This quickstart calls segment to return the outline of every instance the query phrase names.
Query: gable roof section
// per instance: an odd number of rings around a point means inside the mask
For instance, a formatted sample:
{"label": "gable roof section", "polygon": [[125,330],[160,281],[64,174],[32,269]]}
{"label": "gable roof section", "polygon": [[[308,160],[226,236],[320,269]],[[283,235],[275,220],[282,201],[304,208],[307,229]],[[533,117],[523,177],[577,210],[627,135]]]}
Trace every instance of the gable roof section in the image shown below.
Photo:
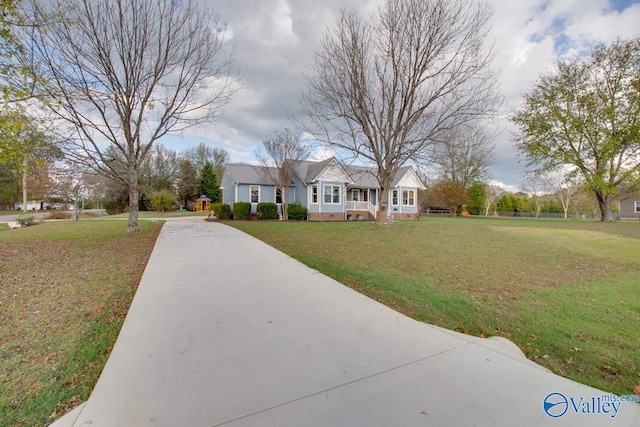
{"label": "gable roof section", "polygon": [[315,181],[318,177],[328,166],[334,162],[338,164],[337,160],[333,157],[319,162],[310,162],[305,178],[308,181]]}
{"label": "gable roof section", "polygon": [[420,189],[425,189],[425,188],[414,169],[410,166],[406,166],[399,169],[394,178],[392,182],[392,187],[402,186],[405,187],[416,187]]}
{"label": "gable roof section", "polygon": [[347,182],[351,184],[352,180],[349,173],[345,167],[333,157],[319,162],[309,161],[303,161],[299,162],[296,168],[296,173],[304,183],[310,183],[318,180],[322,178],[324,174],[338,173],[343,175],[340,180],[344,179]]}

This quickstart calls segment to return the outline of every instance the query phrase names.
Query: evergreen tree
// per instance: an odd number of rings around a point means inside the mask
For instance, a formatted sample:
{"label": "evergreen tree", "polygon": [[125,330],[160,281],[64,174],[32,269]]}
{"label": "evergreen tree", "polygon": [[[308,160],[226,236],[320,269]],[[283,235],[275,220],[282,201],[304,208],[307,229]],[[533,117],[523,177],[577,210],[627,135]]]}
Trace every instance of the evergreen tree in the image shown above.
{"label": "evergreen tree", "polygon": [[470,188],[468,192],[469,196],[469,202],[466,207],[468,212],[473,215],[477,215],[484,214],[485,208],[486,199],[485,192],[485,188],[486,184],[481,182],[475,182]]}
{"label": "evergreen tree", "polygon": [[200,184],[199,189],[200,194],[204,195],[208,197],[212,200],[212,203],[217,203],[221,202],[222,196],[217,177],[213,169],[213,165],[209,162],[206,162],[201,171],[200,176]]}

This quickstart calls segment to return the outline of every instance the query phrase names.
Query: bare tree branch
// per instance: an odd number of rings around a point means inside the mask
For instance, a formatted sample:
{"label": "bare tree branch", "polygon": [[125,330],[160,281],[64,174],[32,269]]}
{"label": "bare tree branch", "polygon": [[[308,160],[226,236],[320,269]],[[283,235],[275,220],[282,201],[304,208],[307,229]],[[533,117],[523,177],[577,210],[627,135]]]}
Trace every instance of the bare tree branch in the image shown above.
{"label": "bare tree branch", "polygon": [[[48,16],[65,17],[54,21],[45,28],[36,27],[32,35],[38,74],[45,76],[50,83],[45,89],[55,102],[51,103],[51,111],[59,122],[69,130],[76,156],[98,170],[108,170],[111,175],[127,182],[130,200],[129,232],[137,231],[138,191],[137,172],[156,140],[170,132],[176,132],[220,118],[230,98],[238,88],[238,79],[230,74],[232,53],[225,50],[224,27],[220,17],[197,7],[193,0],[174,1],[166,0],[32,0],[27,5],[34,22],[44,22]],[[126,167],[126,177],[119,165],[121,161]]]}
{"label": "bare tree branch", "polygon": [[[499,111],[501,99],[496,90],[496,75],[490,68],[494,52],[485,46],[492,10],[487,4],[466,0],[417,0],[395,1],[389,0],[373,14],[365,15],[355,10],[343,10],[336,25],[329,30],[315,53],[311,71],[306,75],[307,89],[302,97],[300,126],[320,141],[351,153],[377,166],[381,201],[385,199],[395,173],[408,162],[424,158],[427,148],[436,141],[444,139],[452,130],[484,117],[490,117]],[[382,223],[388,219],[386,214],[377,216]]]}
{"label": "bare tree branch", "polygon": [[298,164],[309,157],[311,150],[309,145],[291,132],[288,128],[283,131],[276,131],[274,137],[263,141],[263,145],[268,157],[256,152],[256,156],[265,167],[263,170],[269,180],[275,184],[277,193],[278,189],[281,194],[281,211],[283,220],[288,220],[289,187],[293,184],[293,180]]}

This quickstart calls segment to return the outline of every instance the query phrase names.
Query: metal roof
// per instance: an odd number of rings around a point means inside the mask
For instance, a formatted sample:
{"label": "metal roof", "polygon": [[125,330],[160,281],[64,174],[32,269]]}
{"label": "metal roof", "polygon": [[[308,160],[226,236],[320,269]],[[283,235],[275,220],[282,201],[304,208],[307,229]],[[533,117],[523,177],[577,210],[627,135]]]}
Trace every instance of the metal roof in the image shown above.
{"label": "metal roof", "polygon": [[232,182],[237,183],[263,185],[276,185],[275,178],[277,175],[277,169],[278,168],[246,164],[226,164],[226,173],[228,173]]}

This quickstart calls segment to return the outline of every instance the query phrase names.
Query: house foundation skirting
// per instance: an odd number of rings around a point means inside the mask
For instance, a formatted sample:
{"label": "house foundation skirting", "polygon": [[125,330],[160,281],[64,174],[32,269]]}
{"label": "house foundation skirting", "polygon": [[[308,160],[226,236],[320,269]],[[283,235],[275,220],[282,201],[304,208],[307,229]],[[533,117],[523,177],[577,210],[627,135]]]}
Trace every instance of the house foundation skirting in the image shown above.
{"label": "house foundation skirting", "polygon": [[352,210],[348,210],[347,213],[347,217],[351,216],[352,221],[353,220],[367,220],[371,221],[376,219],[375,218],[372,213],[368,211]]}
{"label": "house foundation skirting", "polygon": [[345,213],[313,213],[309,212],[308,215],[308,221],[345,221]]}
{"label": "house foundation skirting", "polygon": [[391,216],[393,220],[417,220],[417,214],[397,213],[392,213]]}

